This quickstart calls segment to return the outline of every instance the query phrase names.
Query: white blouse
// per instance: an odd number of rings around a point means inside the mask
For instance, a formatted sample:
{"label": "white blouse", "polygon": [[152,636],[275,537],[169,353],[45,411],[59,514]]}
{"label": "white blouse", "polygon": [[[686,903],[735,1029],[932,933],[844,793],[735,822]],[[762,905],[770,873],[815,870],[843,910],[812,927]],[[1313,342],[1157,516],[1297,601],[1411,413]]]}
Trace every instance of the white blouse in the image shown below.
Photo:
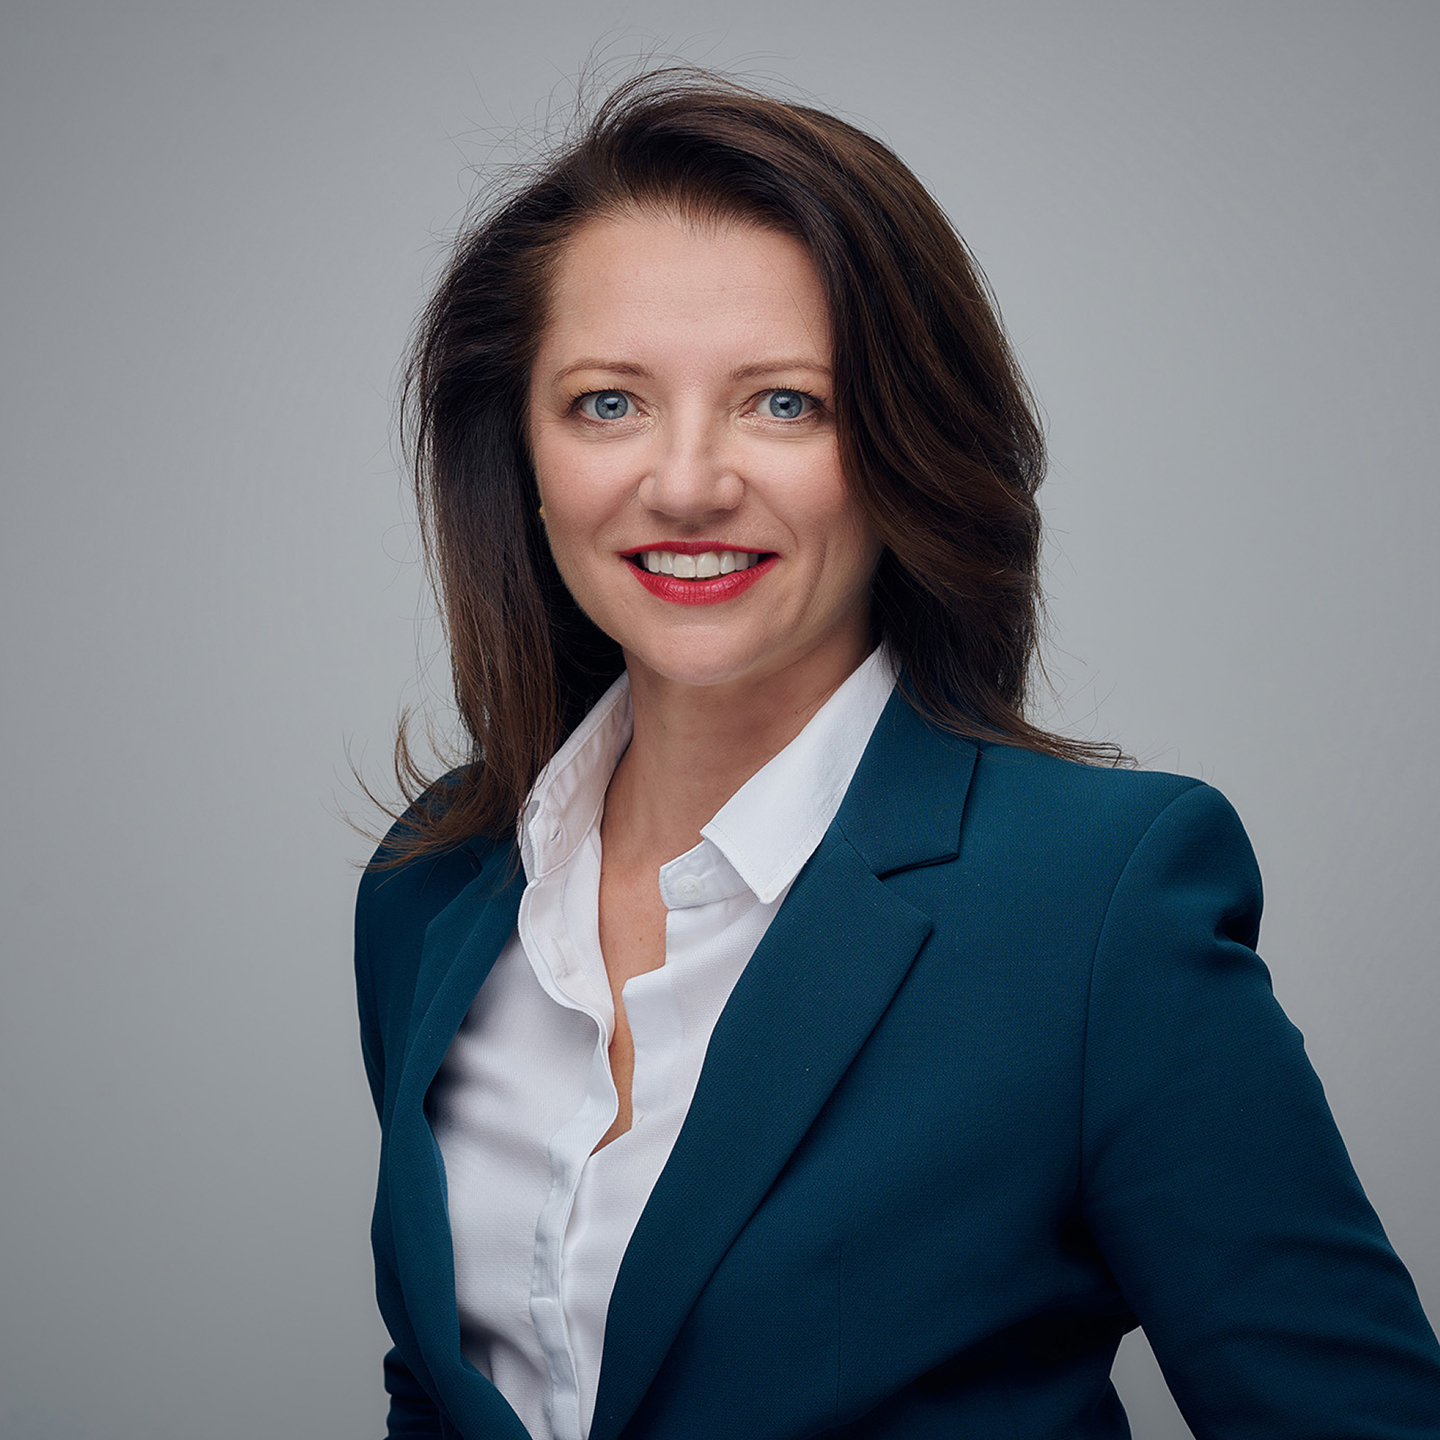
{"label": "white blouse", "polygon": [[430,1092],[431,1124],[445,1162],[463,1354],[494,1382],[536,1440],[586,1440],[593,1415],[609,1300],[626,1246],[688,1112],[712,1030],[729,994],[799,872],[829,828],[895,682],[894,667],[882,647],[869,657],[815,714],[798,737],[745,784],[701,831],[701,843],[659,869],[659,889],[667,908],[665,964],[627,981],[622,992],[634,1044],[633,1128],[594,1151],[615,1118],[618,1098],[607,1060],[615,1013],[598,938],[600,822],[606,788],[633,732],[628,681],[621,676],[542,771],[523,813],[520,840],[526,880],[516,930],[477,994]]}

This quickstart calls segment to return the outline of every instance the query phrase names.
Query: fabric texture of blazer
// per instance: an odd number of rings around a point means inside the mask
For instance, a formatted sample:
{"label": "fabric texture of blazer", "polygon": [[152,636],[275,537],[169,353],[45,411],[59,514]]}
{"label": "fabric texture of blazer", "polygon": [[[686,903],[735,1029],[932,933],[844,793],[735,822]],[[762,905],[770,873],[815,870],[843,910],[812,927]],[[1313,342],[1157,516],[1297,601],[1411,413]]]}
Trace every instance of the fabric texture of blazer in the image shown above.
{"label": "fabric texture of blazer", "polygon": [[[592,1440],[1115,1440],[1130,1433],[1108,1373],[1122,1333],[1142,1323],[1188,1424],[1202,1440],[1436,1440],[1440,1435],[1440,1352],[1411,1282],[1361,1191],[1297,1032],[1276,1004],[1256,944],[1260,879],[1240,821],[1215,789],[1181,776],[1087,767],[1011,747],[968,743],[929,726],[896,692],[880,721],[836,819],[756,950],[715,1027],[691,1110],[626,1252],[610,1302]],[[383,1132],[373,1232],[379,1304],[395,1345],[386,1361],[390,1435],[526,1440],[515,1412],[461,1354],[443,1163],[426,1116],[426,1095],[464,1014],[514,927],[522,885],[509,844],[477,839],[449,854],[363,877],[357,915],[357,976],[364,1056]]]}

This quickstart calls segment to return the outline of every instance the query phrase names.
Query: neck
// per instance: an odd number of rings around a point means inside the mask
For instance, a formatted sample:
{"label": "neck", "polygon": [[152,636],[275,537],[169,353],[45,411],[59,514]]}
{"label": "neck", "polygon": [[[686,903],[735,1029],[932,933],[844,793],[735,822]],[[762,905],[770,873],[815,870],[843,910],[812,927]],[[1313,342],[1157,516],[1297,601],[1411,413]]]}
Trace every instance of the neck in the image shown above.
{"label": "neck", "polygon": [[812,657],[771,676],[711,686],[683,685],[634,664],[629,665],[634,733],[607,790],[601,835],[607,867],[655,869],[699,843],[701,829],[744,784],[792,741],[869,652],[862,646],[843,653]]}

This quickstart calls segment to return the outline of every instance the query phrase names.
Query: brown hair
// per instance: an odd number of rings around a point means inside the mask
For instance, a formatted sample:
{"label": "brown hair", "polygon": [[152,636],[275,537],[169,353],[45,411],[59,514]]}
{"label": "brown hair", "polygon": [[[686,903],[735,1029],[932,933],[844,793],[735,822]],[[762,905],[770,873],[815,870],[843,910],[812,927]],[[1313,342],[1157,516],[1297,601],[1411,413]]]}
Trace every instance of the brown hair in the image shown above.
{"label": "brown hair", "polygon": [[795,237],[807,248],[829,301],[834,337],[834,409],[845,477],[884,548],[872,589],[872,628],[900,661],[905,698],[946,729],[1078,759],[1117,759],[1113,748],[1047,733],[1025,719],[1026,694],[1038,643],[1040,518],[1034,496],[1045,468],[1042,430],[979,268],[935,201],[892,150],[849,124],[819,110],[766,96],[704,72],[661,70],[622,83],[560,154],[465,230],[417,330],[403,392],[402,432],[413,459],[423,538],[448,630],[456,700],[471,754],[430,796],[402,724],[396,742],[396,775],[412,803],[388,861],[447,848],[475,834],[508,836],[541,766],[624,666],[619,648],[580,611],[560,578],[542,531],[524,427],[529,371],[546,315],[547,283],[566,240],[588,219],[651,207],[757,223]]}

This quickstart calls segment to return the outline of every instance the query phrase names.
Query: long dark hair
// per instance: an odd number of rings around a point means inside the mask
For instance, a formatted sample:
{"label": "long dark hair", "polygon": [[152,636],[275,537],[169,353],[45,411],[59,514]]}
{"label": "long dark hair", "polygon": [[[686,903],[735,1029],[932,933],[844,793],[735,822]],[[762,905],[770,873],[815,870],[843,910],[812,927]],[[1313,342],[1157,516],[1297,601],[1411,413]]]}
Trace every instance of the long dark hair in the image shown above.
{"label": "long dark hair", "polygon": [[905,697],[938,724],[957,732],[1083,760],[1116,759],[1114,748],[1051,734],[1028,722],[1024,707],[1039,636],[1040,515],[1034,497],[1045,468],[1043,434],[980,269],[936,202],[892,150],[849,124],[814,108],[773,98],[703,72],[663,69],[620,84],[569,145],[466,229],[418,326],[403,391],[402,433],[413,461],[424,544],[448,630],[455,696],[471,754],[434,790],[400,726],[395,771],[411,805],[389,860],[445,849],[474,834],[509,835],[540,768],[623,667],[620,649],[579,610],[558,574],[541,527],[524,423],[530,368],[546,316],[548,283],[566,241],[585,220],[647,209],[758,223],[797,238],[808,250],[828,299],[834,338],[834,409],[844,472],[864,515],[885,546],[872,591],[872,628],[901,663]]}

